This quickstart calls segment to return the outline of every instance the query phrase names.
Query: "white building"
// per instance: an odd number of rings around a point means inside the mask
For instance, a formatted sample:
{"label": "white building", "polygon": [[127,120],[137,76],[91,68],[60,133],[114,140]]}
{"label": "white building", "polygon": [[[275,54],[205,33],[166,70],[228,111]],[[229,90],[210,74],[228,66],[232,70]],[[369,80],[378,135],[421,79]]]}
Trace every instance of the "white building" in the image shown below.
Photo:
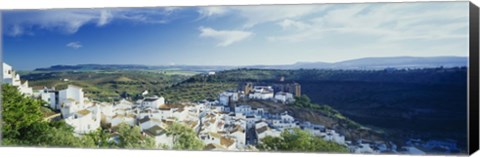
{"label": "white building", "polygon": [[219,101],[221,105],[228,106],[229,104],[229,103],[238,101],[239,97],[239,96],[238,92],[231,91],[228,91],[220,93],[219,97]]}
{"label": "white building", "polygon": [[136,122],[135,115],[129,114],[127,115],[115,115],[112,119],[111,123],[111,127],[113,127],[117,126],[122,123],[123,123],[127,124],[131,126],[135,126]]}
{"label": "white building", "polygon": [[100,118],[101,120],[100,113],[98,107],[90,107],[92,108],[80,110],[76,112],[72,115],[66,118],[65,117],[65,122],[74,128],[74,132],[78,134],[85,134],[96,130],[101,127],[100,126]]}
{"label": "white building", "polygon": [[156,126],[156,125],[161,126],[162,124],[161,120],[148,117],[144,117],[146,118],[141,118],[143,119],[138,120],[139,125],[141,130],[144,131],[151,128],[151,127]]}
{"label": "white building", "polygon": [[231,131],[230,129],[230,133],[229,135],[236,139],[237,145],[236,143],[237,147],[244,147],[246,144],[246,129],[240,125],[235,125]]}
{"label": "white building", "polygon": [[152,96],[154,97],[148,97],[144,98],[141,105],[144,107],[150,107],[156,109],[160,107],[160,106],[165,104],[165,100],[164,97]]}
{"label": "white building", "polygon": [[226,137],[218,133],[210,132],[209,133],[201,135],[200,138],[206,145],[213,144],[213,145],[222,146],[219,148],[222,148],[228,150],[236,150],[237,147],[235,139],[231,137]]}
{"label": "white building", "polygon": [[276,118],[270,119],[271,123],[273,127],[283,129],[281,130],[288,128],[295,128],[300,127],[295,123],[295,119],[286,112],[285,112],[281,114],[280,115],[280,116]]}
{"label": "white building", "polygon": [[286,92],[277,92],[274,97],[274,100],[282,103],[290,103],[295,101],[294,96],[293,98],[293,94]]}
{"label": "white building", "polygon": [[252,107],[248,105],[241,105],[236,107],[235,108],[235,114],[250,115],[252,115],[253,114],[252,109]]}
{"label": "white building", "polygon": [[59,99],[58,95],[59,97],[58,90],[57,92],[54,88],[50,89],[49,89],[45,87],[42,91],[41,90],[40,96],[42,100],[48,103],[47,105],[52,109],[59,110],[60,108]]}
{"label": "white building", "polygon": [[320,136],[322,136],[324,140],[329,141],[330,141],[343,145],[345,144],[345,137],[336,132],[334,131],[336,130],[326,130],[326,133],[320,133]]}
{"label": "white building", "polygon": [[250,93],[249,96],[250,99],[254,99],[265,100],[272,99],[274,96],[274,91],[272,87],[270,86],[254,86],[253,93]]}
{"label": "white building", "polygon": [[113,117],[115,115],[114,112],[113,107],[114,109],[113,104],[107,103],[99,103],[98,105],[100,110],[101,116],[104,123],[109,124],[110,124]]}
{"label": "white building", "polygon": [[164,146],[170,149],[173,147],[173,139],[171,136],[167,136],[166,131],[166,129],[158,125],[153,125],[155,126],[151,127],[145,131],[145,135],[146,134],[154,138],[155,140],[156,145],[159,147],[164,147]]}
{"label": "white building", "polygon": [[20,79],[20,75],[15,72],[11,66],[5,63],[2,64],[3,68],[3,83],[9,84],[18,88],[19,92],[28,96],[34,95],[33,94],[33,89],[28,85],[28,81],[25,81],[23,84]]}
{"label": "white building", "polygon": [[261,140],[266,137],[268,136],[275,137],[280,137],[281,133],[281,131],[276,129],[273,129],[268,126],[262,125],[264,126],[258,125],[261,126],[261,127],[255,129],[255,132],[257,136],[257,143],[261,143]]}
{"label": "white building", "polygon": [[82,88],[74,85],[68,85],[67,89],[66,89],[59,91],[59,103],[62,104],[68,101],[73,101],[79,103],[84,103],[85,99],[84,97],[84,93]]}

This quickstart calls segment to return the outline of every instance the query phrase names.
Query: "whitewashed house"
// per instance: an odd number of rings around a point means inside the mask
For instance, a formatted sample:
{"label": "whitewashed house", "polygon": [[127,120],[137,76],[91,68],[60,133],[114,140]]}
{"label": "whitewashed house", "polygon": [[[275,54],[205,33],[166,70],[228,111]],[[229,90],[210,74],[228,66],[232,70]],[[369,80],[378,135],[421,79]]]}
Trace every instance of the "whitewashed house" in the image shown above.
{"label": "whitewashed house", "polygon": [[273,129],[268,126],[265,126],[265,125],[255,129],[255,131],[257,139],[257,143],[261,143],[261,140],[266,137],[268,136],[275,137],[280,137],[281,133],[281,131],[276,129]]}
{"label": "whitewashed house", "polygon": [[236,114],[247,115],[252,115],[253,113],[252,111],[252,107],[248,105],[242,105],[235,107],[235,112]]}
{"label": "whitewashed house", "polygon": [[96,105],[100,106],[99,107],[101,115],[103,122],[107,124],[111,124],[111,121],[114,115],[115,115],[114,110],[113,104],[107,103],[100,103]]}
{"label": "whitewashed house", "polygon": [[249,99],[253,99],[266,100],[273,99],[274,95],[274,91],[272,87],[270,86],[254,86],[253,93],[250,93],[249,95]]}
{"label": "whitewashed house", "polygon": [[5,63],[2,64],[3,68],[3,83],[9,84],[18,88],[19,92],[28,96],[32,96],[33,94],[33,89],[28,85],[28,81],[25,81],[23,84],[20,79],[20,75],[15,72],[11,66]]}
{"label": "whitewashed house", "polygon": [[201,135],[200,138],[206,145],[212,144],[214,145],[218,145],[227,150],[235,150],[237,146],[236,147],[236,142],[234,138],[228,137],[223,136],[218,133],[210,132],[209,133]]}
{"label": "whitewashed house", "polygon": [[152,96],[154,97],[148,97],[144,98],[141,104],[144,107],[150,107],[155,109],[160,108],[160,106],[165,104],[165,100],[164,97]]}
{"label": "whitewashed house", "polygon": [[293,98],[293,94],[286,92],[277,92],[274,97],[274,100],[278,102],[285,103],[283,104],[287,103],[290,103],[295,101],[294,96]]}
{"label": "whitewashed house", "polygon": [[296,123],[294,118],[291,116],[286,112],[285,112],[281,114],[280,113],[280,117],[271,119],[270,120],[273,127],[283,129],[281,130],[288,128],[295,128],[299,127]]}
{"label": "whitewashed house", "polygon": [[117,126],[122,123],[125,123],[131,126],[135,126],[136,122],[136,120],[135,115],[129,114],[127,115],[117,115],[113,116],[111,123],[111,127],[113,127]]}
{"label": "whitewashed house", "polygon": [[58,95],[59,97],[58,90],[57,92],[54,88],[50,89],[49,89],[45,87],[41,92],[40,97],[43,101],[47,102],[49,104],[47,104],[51,109],[58,110],[60,109],[59,99]]}
{"label": "whitewashed house", "polygon": [[141,118],[143,119],[138,120],[139,125],[141,130],[144,131],[151,128],[151,127],[156,126],[156,125],[161,126],[162,124],[161,120],[148,117],[144,117],[146,118]]}
{"label": "whitewashed house", "polygon": [[77,134],[85,134],[96,130],[101,127],[100,126],[100,113],[98,107],[92,107],[88,109],[84,109],[76,112],[71,116],[65,118],[65,122],[74,128],[74,132]]}
{"label": "whitewashed house", "polygon": [[236,138],[236,146],[239,147],[244,147],[246,144],[246,129],[240,125],[234,125],[233,129],[231,130],[229,136],[232,136],[235,140]]}
{"label": "whitewashed house", "polygon": [[163,108],[159,108],[159,109],[152,112],[152,117],[157,119],[164,120],[169,118],[172,117],[173,113],[173,109],[168,107],[161,107]]}
{"label": "whitewashed house", "polygon": [[60,104],[64,103],[68,101],[74,101],[80,103],[84,103],[85,98],[84,97],[84,93],[82,88],[74,85],[68,85],[67,89],[66,89],[59,91],[59,102]]}
{"label": "whitewashed house", "polygon": [[144,131],[144,133],[154,138],[155,142],[158,147],[162,147],[165,146],[170,149],[173,147],[173,139],[172,137],[167,135],[166,130],[166,129],[158,125],[155,125]]}
{"label": "whitewashed house", "polygon": [[336,132],[334,131],[336,130],[326,130],[326,133],[320,133],[320,135],[324,137],[322,138],[327,141],[330,141],[343,145],[345,144],[345,137]]}
{"label": "whitewashed house", "polygon": [[229,103],[238,101],[239,97],[239,96],[238,92],[230,91],[226,91],[221,93],[220,93],[219,97],[219,101],[221,105],[228,106],[229,104]]}

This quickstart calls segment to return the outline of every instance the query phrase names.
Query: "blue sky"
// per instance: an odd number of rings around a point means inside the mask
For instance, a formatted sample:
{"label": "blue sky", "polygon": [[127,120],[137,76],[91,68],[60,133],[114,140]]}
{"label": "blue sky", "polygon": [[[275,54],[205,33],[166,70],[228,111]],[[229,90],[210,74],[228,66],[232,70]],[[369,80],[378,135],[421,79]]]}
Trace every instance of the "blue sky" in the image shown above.
{"label": "blue sky", "polygon": [[4,61],[21,70],[27,70],[61,64],[134,64],[157,65],[257,65],[292,64],[298,62],[333,62],[366,57],[407,56],[468,56],[468,2],[437,2],[435,3],[380,3],[346,4],[294,5],[259,6],[230,6],[184,7],[132,8],[37,10],[4,11],[2,21]]}

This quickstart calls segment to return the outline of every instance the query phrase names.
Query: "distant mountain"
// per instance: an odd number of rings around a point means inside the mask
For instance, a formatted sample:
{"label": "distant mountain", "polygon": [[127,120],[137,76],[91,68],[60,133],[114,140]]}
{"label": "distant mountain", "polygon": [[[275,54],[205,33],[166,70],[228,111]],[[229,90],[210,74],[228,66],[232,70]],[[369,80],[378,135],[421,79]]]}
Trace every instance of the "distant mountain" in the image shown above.
{"label": "distant mountain", "polygon": [[185,65],[152,66],[142,65],[114,65],[92,64],[68,65],[57,65],[46,68],[34,69],[37,71],[52,71],[75,70],[178,70],[202,72],[213,71],[219,71],[240,68],[272,69],[337,69],[376,70],[390,68],[395,68],[399,69],[410,68],[414,69],[419,68],[448,67],[460,67],[467,66],[468,62],[468,57],[441,56],[442,57],[408,57],[373,57],[356,59],[332,63],[320,62],[298,62],[294,64],[286,65],[264,65],[242,66],[207,66]]}
{"label": "distant mountain", "polygon": [[236,67],[230,66],[206,66],[184,65],[171,65],[159,66],[137,65],[133,65],[111,64],[80,64],[78,65],[56,65],[46,68],[38,68],[34,70],[37,71],[77,71],[100,70],[171,70],[190,71],[203,72],[214,71],[218,71],[237,68]]}
{"label": "distant mountain", "polygon": [[294,64],[288,65],[281,65],[267,66],[263,65],[253,66],[247,66],[247,68],[272,69],[343,69],[374,70],[390,68],[396,68],[400,69],[409,68],[415,69],[416,68],[448,67],[458,67],[467,66],[468,61],[468,57],[455,57],[444,56],[440,57],[377,57],[363,58],[344,61],[332,63],[320,62],[299,62]]}
{"label": "distant mountain", "polygon": [[456,67],[467,66],[468,61],[468,57],[378,57],[374,58],[364,58],[345,61],[334,63],[330,68],[351,69],[374,69],[395,68],[421,68],[442,67],[440,66],[447,67]]}

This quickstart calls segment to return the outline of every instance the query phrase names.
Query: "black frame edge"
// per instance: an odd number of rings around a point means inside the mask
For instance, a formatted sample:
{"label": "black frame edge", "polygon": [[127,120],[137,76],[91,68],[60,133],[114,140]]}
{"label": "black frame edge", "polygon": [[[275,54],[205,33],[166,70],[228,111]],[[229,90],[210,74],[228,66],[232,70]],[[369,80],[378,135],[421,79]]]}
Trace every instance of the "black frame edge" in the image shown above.
{"label": "black frame edge", "polygon": [[479,149],[479,87],[480,89],[479,82],[479,28],[479,8],[474,4],[470,1],[469,8],[469,87],[468,122],[468,150],[469,154],[473,154],[475,152]]}

